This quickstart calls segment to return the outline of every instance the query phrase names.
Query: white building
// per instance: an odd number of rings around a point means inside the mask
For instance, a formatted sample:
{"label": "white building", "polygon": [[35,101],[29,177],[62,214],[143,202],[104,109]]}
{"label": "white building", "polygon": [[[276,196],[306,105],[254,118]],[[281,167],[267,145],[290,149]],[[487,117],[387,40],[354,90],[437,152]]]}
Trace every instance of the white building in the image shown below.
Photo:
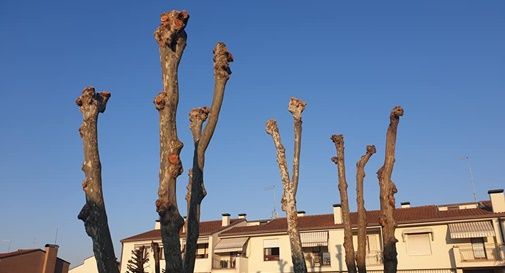
{"label": "white building", "polygon": [[[505,227],[505,198],[502,190],[489,190],[490,200],[473,203],[411,207],[409,203],[404,203],[396,211],[396,218],[398,225],[396,231],[399,273],[505,273],[504,233]],[[222,220],[201,223],[195,272],[232,273],[241,273],[274,272],[285,273],[292,272],[291,253],[285,218],[263,221],[247,221],[244,214],[237,219],[230,219],[229,214],[224,214]],[[344,236],[340,205],[334,205],[332,214],[312,215],[299,214],[299,226],[303,248],[309,272],[346,272],[343,242]],[[378,273],[383,271],[381,229],[377,221],[380,211],[367,211],[368,228],[367,251],[367,268],[370,273]],[[121,263],[121,273],[126,273],[126,264],[134,248],[142,245],[149,246],[152,240],[161,244],[159,226],[153,230],[124,239]],[[147,272],[154,272],[154,263],[152,254],[147,268]],[[351,223],[356,224],[357,214],[351,213]],[[164,269],[164,259],[160,263]]]}
{"label": "white building", "polygon": [[92,256],[85,259],[82,264],[79,265],[74,267],[67,272],[71,273],[98,273],[97,264],[94,256]]}

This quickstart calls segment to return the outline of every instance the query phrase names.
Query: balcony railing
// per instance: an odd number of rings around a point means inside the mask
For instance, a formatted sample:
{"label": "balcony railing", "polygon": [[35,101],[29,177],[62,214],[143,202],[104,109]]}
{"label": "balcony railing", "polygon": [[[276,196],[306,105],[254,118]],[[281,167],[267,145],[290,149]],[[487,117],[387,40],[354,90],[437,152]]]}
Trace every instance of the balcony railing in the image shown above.
{"label": "balcony railing", "polygon": [[231,257],[228,259],[214,259],[213,262],[213,269],[234,269],[236,266],[236,261],[235,257]]}
{"label": "balcony railing", "polygon": [[375,265],[381,265],[383,262],[382,252],[380,251],[373,251],[375,252],[367,253],[366,258],[366,265],[372,266]]}
{"label": "balcony railing", "polygon": [[490,261],[503,261],[503,250],[498,247],[490,246],[486,246],[481,248],[463,247],[459,247],[460,261],[463,262],[469,262]]}

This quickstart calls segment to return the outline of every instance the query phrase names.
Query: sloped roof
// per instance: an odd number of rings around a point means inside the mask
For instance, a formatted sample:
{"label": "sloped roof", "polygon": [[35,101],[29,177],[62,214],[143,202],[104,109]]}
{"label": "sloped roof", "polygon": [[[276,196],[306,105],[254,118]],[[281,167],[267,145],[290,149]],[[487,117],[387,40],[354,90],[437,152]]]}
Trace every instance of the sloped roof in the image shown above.
{"label": "sloped roof", "polygon": [[[480,203],[479,208],[469,209],[459,209],[440,211],[437,206],[433,205],[407,208],[397,208],[395,211],[395,217],[398,224],[405,224],[459,220],[482,218],[487,218],[499,216],[505,216],[505,213],[493,213],[490,206],[490,202],[485,201]],[[235,227],[222,233],[223,236],[230,235],[255,234],[275,233],[280,232],[286,232],[287,228],[286,218],[277,218],[265,224],[254,226],[243,226]],[[322,215],[304,216],[298,218],[299,231],[315,230],[337,228],[342,228],[343,224],[334,224],[333,214],[326,214]],[[368,226],[379,226],[378,220],[380,211],[378,210],[367,211],[367,218]],[[357,213],[353,211],[350,215],[352,225],[356,227],[357,221]]]}
{"label": "sloped roof", "polygon": [[[222,226],[222,220],[209,221],[201,222],[199,228],[200,237],[201,236],[209,235],[223,230],[232,226],[240,222],[244,221],[244,219],[230,219],[230,225],[225,227]],[[161,230],[157,229],[154,229],[149,231],[132,236],[121,240],[121,242],[137,241],[154,240],[159,240],[161,237]],[[182,231],[180,235],[183,235]]]}
{"label": "sloped roof", "polygon": [[[2,259],[16,256],[21,255],[27,254],[40,251],[41,252],[45,255],[46,251],[41,249],[19,249],[16,251],[4,253],[0,253],[0,259]],[[56,256],[57,260],[70,264],[71,263],[67,261]]]}
{"label": "sloped roof", "polygon": [[37,251],[43,251],[40,249],[18,249],[17,251],[4,253],[0,253],[0,259],[3,258],[15,256],[22,255]]}

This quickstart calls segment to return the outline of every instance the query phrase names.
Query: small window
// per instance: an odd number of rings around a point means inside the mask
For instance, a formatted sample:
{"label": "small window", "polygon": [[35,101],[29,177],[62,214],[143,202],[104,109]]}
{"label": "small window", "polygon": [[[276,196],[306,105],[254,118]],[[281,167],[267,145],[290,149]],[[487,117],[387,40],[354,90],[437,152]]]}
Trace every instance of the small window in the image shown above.
{"label": "small window", "polygon": [[419,233],[417,234],[408,234],[407,237],[407,254],[411,256],[416,256],[431,255],[430,234],[428,233]]}
{"label": "small window", "polygon": [[277,261],[279,260],[280,252],[280,248],[278,247],[268,247],[264,248],[264,261]]}
{"label": "small window", "polygon": [[306,262],[309,267],[320,266],[326,266],[331,264],[331,259],[328,251],[328,247],[326,246],[320,246],[316,247],[304,247],[302,250],[304,254],[304,257]]}
{"label": "small window", "polygon": [[205,243],[201,244],[197,244],[197,249],[196,258],[208,258],[208,248],[209,244],[208,243]]}

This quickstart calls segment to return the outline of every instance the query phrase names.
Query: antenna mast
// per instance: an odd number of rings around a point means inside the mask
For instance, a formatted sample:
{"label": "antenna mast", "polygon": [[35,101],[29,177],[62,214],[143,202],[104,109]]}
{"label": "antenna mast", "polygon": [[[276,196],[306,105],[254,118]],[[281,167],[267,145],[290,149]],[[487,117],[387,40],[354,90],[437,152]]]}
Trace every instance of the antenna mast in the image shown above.
{"label": "antenna mast", "polygon": [[474,203],[475,202],[477,202],[477,197],[476,190],[475,181],[471,165],[470,161],[470,157],[467,155],[465,155],[463,159],[467,162],[467,166],[469,174],[470,181],[472,186],[473,194]]}

